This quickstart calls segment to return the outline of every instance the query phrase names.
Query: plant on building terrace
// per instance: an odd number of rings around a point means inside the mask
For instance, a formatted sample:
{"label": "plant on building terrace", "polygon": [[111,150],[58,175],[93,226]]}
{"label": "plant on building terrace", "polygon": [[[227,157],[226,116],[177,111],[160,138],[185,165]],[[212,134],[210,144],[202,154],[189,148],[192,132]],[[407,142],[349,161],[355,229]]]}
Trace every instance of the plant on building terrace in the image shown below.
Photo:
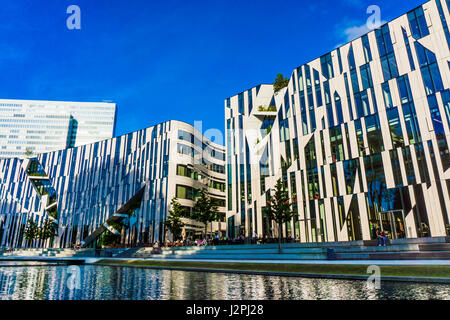
{"label": "plant on building terrace", "polygon": [[276,95],[279,91],[288,86],[289,82],[289,79],[284,77],[282,73],[278,73],[278,74],[273,85],[274,91],[274,92]]}

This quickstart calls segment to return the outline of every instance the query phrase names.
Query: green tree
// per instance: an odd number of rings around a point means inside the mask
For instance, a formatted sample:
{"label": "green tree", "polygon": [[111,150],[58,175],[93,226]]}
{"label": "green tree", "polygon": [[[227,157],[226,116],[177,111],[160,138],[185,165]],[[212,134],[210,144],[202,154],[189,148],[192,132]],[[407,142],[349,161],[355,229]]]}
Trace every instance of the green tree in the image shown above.
{"label": "green tree", "polygon": [[120,234],[117,234],[113,232],[112,232],[108,229],[107,229],[102,233],[101,238],[101,246],[106,247],[104,246],[109,246],[118,243],[121,239],[121,232],[123,228],[127,228],[128,227],[124,224],[119,222],[107,222],[108,226]]}
{"label": "green tree", "polygon": [[182,230],[185,224],[181,221],[181,217],[185,216],[184,215],[184,210],[181,205],[175,197],[171,201],[171,208],[169,211],[169,215],[164,223],[166,228],[173,234],[174,240],[178,240],[181,236]]}
{"label": "green tree", "polygon": [[31,218],[28,222],[28,225],[25,230],[24,235],[28,245],[31,245],[32,241],[33,241],[39,238],[39,233],[40,231],[38,226]]}
{"label": "green tree", "polygon": [[49,239],[51,240],[51,242],[50,246],[52,246],[54,237],[57,236],[57,226],[54,222],[49,219],[46,219],[39,231],[39,238],[40,240],[45,241]]}
{"label": "green tree", "polygon": [[26,150],[24,154],[27,158],[32,158],[33,154],[33,152],[30,148],[26,148]]}
{"label": "green tree", "polygon": [[293,210],[291,210],[292,203],[290,201],[288,191],[284,188],[283,184],[282,179],[279,179],[276,184],[274,192],[270,199],[267,203],[267,216],[270,222],[275,221],[278,226],[278,239],[279,253],[283,252],[282,251],[281,247],[282,237],[282,228],[284,223],[289,222],[293,218],[294,214]]}
{"label": "green tree", "polygon": [[274,83],[273,86],[275,94],[276,94],[282,89],[288,86],[289,82],[289,79],[284,77],[285,76],[281,73],[277,73],[279,74],[277,75]]}
{"label": "green tree", "polygon": [[205,188],[200,190],[199,196],[196,199],[196,201],[193,210],[193,219],[205,224],[205,239],[207,232],[207,227],[208,223],[214,221],[219,214],[217,205],[216,205],[215,201],[210,198]]}
{"label": "green tree", "polygon": [[117,243],[120,239],[120,235],[115,234],[111,232],[108,230],[107,230],[102,234],[101,241],[101,245],[105,247],[105,246],[109,246]]}

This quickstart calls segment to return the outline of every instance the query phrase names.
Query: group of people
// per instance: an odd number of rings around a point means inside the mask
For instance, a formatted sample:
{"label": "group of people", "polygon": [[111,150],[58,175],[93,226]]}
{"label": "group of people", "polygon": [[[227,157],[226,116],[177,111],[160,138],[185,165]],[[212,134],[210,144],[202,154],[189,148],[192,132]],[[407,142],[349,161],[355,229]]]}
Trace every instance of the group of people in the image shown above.
{"label": "group of people", "polygon": [[187,238],[183,240],[169,241],[164,242],[164,246],[169,247],[203,246],[210,245],[223,245],[244,244],[246,239],[242,236],[235,238],[221,237],[216,235],[210,238],[201,238],[196,240],[190,239],[192,238]]}
{"label": "group of people", "polygon": [[178,247],[195,246],[216,245],[219,243],[217,242],[224,240],[225,238],[221,239],[217,236],[212,239],[209,238],[193,240],[189,238],[182,240],[171,241],[167,241],[165,244],[166,247]]}

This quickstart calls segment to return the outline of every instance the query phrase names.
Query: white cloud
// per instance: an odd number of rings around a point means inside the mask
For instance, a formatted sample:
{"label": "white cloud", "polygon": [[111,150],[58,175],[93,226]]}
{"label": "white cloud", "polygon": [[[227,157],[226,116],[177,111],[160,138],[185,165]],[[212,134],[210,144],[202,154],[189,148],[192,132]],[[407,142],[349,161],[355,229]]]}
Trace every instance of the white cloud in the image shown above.
{"label": "white cloud", "polygon": [[[358,26],[353,26],[345,28],[342,30],[338,31],[345,40],[347,42],[348,42],[360,37],[365,34],[373,30],[374,29],[372,29],[368,27],[368,23]],[[386,21],[381,21],[378,26],[378,27],[386,23]]]}

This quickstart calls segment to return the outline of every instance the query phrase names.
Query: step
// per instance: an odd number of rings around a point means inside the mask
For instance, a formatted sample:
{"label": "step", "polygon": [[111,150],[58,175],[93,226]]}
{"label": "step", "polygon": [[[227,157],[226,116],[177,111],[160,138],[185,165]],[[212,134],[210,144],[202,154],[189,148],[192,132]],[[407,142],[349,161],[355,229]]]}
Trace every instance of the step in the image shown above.
{"label": "step", "polygon": [[134,256],[137,258],[146,258],[174,260],[177,259],[200,259],[223,260],[286,260],[327,260],[327,254],[222,254],[200,255],[162,255],[142,254],[138,254]]}
{"label": "step", "polygon": [[[378,246],[378,240],[376,239],[374,240],[365,240],[363,241],[364,245],[365,246],[369,247],[370,246],[376,246],[374,247]],[[391,243],[391,239],[386,239],[386,244],[390,245]]]}
{"label": "step", "polygon": [[450,243],[436,243],[434,244],[425,244],[419,245],[419,250],[422,251],[450,251]]}
{"label": "step", "polygon": [[349,247],[333,248],[336,254],[337,253],[359,253],[382,252],[401,252],[420,251],[419,249],[419,245],[417,244],[409,244],[407,245],[393,245],[381,246],[355,247]]}
{"label": "step", "polygon": [[[253,248],[255,249],[227,250],[189,250],[191,251],[186,250],[180,251],[182,250],[163,250],[161,254],[191,255],[195,254],[199,255],[208,254],[256,254],[254,253],[261,254],[278,254],[278,248],[274,249],[266,248]],[[294,253],[299,254],[306,253],[304,254],[317,253],[326,253],[327,249],[325,248],[282,248],[283,253]]]}
{"label": "step", "polygon": [[406,243],[413,244],[421,244],[442,243],[449,243],[450,241],[450,237],[428,237],[424,238],[410,238],[396,239],[392,239],[389,241],[393,244],[408,244]]}
{"label": "step", "polygon": [[335,254],[335,259],[338,260],[419,260],[434,259],[445,260],[450,259],[450,251],[428,252],[422,252],[419,251],[415,252],[392,252],[364,253],[339,253]]}

